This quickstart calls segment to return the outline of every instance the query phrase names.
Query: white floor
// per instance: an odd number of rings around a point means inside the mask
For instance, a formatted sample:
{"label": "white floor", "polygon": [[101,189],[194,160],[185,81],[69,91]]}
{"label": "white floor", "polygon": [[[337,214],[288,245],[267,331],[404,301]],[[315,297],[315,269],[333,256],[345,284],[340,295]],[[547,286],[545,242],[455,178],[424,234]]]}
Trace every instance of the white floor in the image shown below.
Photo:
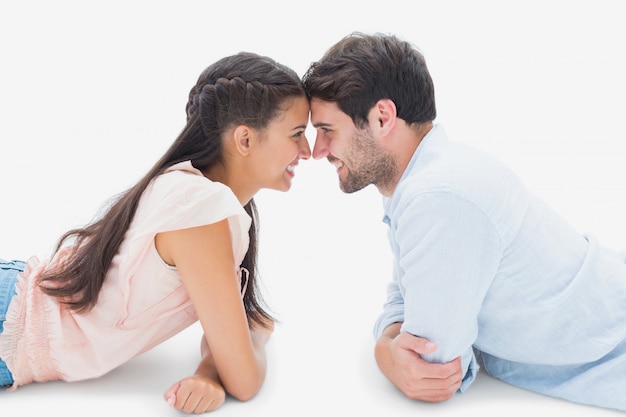
{"label": "white floor", "polygon": [[[486,416],[519,415],[590,416],[619,416],[621,412],[588,407],[538,395],[509,386],[482,374],[467,392],[441,404],[417,403],[405,398],[381,377],[371,358],[368,338],[355,339],[347,332],[348,340],[319,338],[319,329],[312,329],[310,338],[286,325],[279,328],[269,348],[270,370],[264,387],[257,397],[244,404],[230,398],[215,414],[219,416],[272,416],[287,415],[310,416],[345,415],[378,415],[409,416],[422,415],[439,416],[478,415]],[[172,382],[193,369],[196,356],[197,328],[192,328],[187,332],[125,365],[108,375],[97,380],[77,383],[53,382],[22,387],[12,393],[0,393],[0,404],[3,415],[34,417],[48,415],[107,417],[116,414],[126,416],[174,416],[183,414],[171,408],[162,399],[162,394]]]}
{"label": "white floor", "polygon": [[[0,258],[24,258],[33,255],[46,256],[60,233],[89,221],[103,201],[133,183],[156,160],[183,127],[186,96],[202,68],[220,57],[243,49],[269,54],[301,73],[333,43],[352,30],[394,32],[423,49],[436,85],[439,117],[452,140],[463,141],[485,149],[511,165],[535,192],[542,196],[581,232],[590,232],[614,249],[626,249],[626,122],[626,56],[623,45],[626,36],[621,1],[600,1],[587,8],[583,2],[531,0],[515,7],[497,1],[412,3],[410,14],[405,2],[328,2],[298,3],[282,1],[219,3],[196,0],[173,2],[112,0],[98,7],[76,0],[32,1],[0,7],[0,37],[3,41],[0,89]],[[256,197],[261,213],[261,267],[267,302],[281,321],[269,345],[269,373],[262,392],[248,404],[229,400],[215,415],[373,415],[529,415],[608,416],[622,413],[582,406],[520,390],[481,374],[467,392],[442,405],[408,401],[379,374],[373,359],[372,325],[382,305],[391,267],[379,197],[372,187],[350,196],[339,192],[333,168],[325,161],[301,162],[290,193],[263,191]],[[33,417],[52,413],[67,416],[179,416],[162,401],[162,393],[174,382],[193,371],[198,360],[199,330],[196,326],[98,380],[67,384],[59,382],[29,385],[0,395],[1,415]]]}

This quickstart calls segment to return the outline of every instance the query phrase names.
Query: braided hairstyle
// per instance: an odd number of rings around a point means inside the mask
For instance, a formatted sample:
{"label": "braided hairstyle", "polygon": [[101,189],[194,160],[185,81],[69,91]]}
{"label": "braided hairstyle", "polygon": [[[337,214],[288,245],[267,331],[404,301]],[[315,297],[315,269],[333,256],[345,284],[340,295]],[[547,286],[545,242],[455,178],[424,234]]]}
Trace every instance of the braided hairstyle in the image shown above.
{"label": "braided hairstyle", "polygon": [[[44,292],[58,298],[76,312],[87,312],[95,305],[110,265],[122,242],[136,211],[141,195],[153,179],[175,164],[189,160],[195,168],[203,172],[222,160],[222,137],[225,131],[235,126],[244,124],[261,131],[284,109],[283,103],[294,97],[306,97],[301,81],[295,71],[269,58],[248,52],[241,52],[217,61],[205,69],[190,92],[186,107],[187,123],[178,137],[161,158],[138,183],[112,200],[110,206],[99,219],[84,227],[71,230],[62,235],[57,244],[55,254],[68,242],[74,241],[73,256],[59,267],[45,272],[40,283]],[[241,266],[249,271],[248,286],[243,298],[248,320],[252,323],[262,325],[271,317],[262,305],[257,279],[258,214],[253,198],[243,207],[253,220],[249,231],[250,244]]]}

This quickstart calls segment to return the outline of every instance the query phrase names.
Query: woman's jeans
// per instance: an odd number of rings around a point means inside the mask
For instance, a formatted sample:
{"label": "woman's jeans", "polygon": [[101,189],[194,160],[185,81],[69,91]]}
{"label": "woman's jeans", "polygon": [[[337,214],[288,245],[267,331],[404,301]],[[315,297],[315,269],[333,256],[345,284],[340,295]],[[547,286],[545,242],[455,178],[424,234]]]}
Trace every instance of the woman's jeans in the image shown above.
{"label": "woman's jeans", "polygon": [[[0,333],[2,333],[6,316],[10,301],[15,294],[15,287],[17,280],[17,275],[24,270],[25,262],[21,261],[5,261],[0,258]],[[0,357],[0,387],[7,386],[11,386],[13,383],[13,378],[4,361]]]}

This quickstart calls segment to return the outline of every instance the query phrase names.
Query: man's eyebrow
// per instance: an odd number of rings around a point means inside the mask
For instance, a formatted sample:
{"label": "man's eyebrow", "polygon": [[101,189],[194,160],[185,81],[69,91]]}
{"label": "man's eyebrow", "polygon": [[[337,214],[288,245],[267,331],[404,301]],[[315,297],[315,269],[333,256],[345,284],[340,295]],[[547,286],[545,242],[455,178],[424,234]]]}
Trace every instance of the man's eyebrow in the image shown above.
{"label": "man's eyebrow", "polygon": [[313,124],[313,127],[316,128],[323,127],[327,127],[331,126],[331,124],[323,122],[319,122],[321,123],[317,123]]}

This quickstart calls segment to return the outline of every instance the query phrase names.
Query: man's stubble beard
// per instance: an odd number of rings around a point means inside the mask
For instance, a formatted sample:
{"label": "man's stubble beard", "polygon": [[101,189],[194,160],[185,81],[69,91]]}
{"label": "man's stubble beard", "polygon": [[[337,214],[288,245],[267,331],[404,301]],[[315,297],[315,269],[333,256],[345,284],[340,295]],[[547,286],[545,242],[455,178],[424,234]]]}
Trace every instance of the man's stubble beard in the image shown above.
{"label": "man's stubble beard", "polygon": [[394,158],[380,147],[374,139],[368,129],[361,129],[356,132],[351,141],[352,145],[346,153],[344,161],[344,165],[349,165],[345,179],[340,179],[340,189],[346,193],[353,193],[362,189],[371,184],[379,188],[389,187],[396,177],[397,168],[397,164]]}

